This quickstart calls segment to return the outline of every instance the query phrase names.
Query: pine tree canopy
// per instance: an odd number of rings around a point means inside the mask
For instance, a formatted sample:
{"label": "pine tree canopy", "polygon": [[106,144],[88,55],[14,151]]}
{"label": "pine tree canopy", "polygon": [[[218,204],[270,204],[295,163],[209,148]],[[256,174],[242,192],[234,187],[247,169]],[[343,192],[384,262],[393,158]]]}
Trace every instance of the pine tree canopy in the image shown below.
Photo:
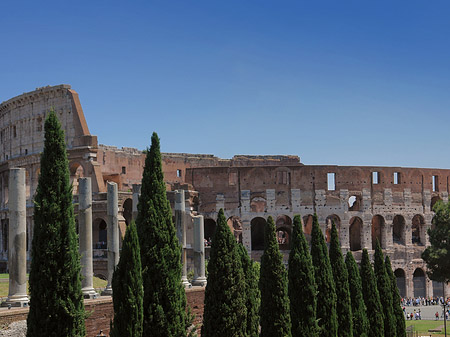
{"label": "pine tree canopy", "polygon": [[384,337],[384,318],[382,313],[383,311],[381,304],[375,276],[369,257],[367,249],[363,249],[363,252],[360,272],[362,284],[363,296],[365,301],[370,328],[368,336],[371,337]]}
{"label": "pine tree canopy", "polygon": [[279,250],[273,218],[270,215],[265,225],[264,235],[265,237],[265,249],[261,259],[261,266],[259,287],[261,291],[261,307],[260,311],[261,337],[291,337],[291,325],[289,309],[289,300],[287,292],[287,272],[282,260],[282,255]]}
{"label": "pine tree canopy", "polygon": [[390,256],[386,256],[385,261],[385,265],[387,273],[389,277],[391,286],[391,290],[393,297],[393,313],[395,318],[396,334],[397,337],[406,337],[406,329],[405,316],[402,309],[401,304],[401,299],[397,285],[396,278],[392,270],[391,263],[389,257]]}
{"label": "pine tree canopy", "polygon": [[337,299],[337,305],[336,309],[338,321],[338,337],[353,337],[353,327],[351,302],[348,279],[348,273],[341,250],[338,236],[338,232],[333,221],[331,231],[330,250],[329,252],[331,265],[335,284]]}
{"label": "pine tree canopy", "polygon": [[389,336],[396,337],[396,333],[395,318],[393,312],[392,288],[390,279],[388,276],[384,262],[384,258],[382,250],[379,242],[377,238],[376,242],[375,255],[374,269],[377,283],[377,288],[379,292],[381,305],[383,309],[384,321],[384,326],[385,336]]}
{"label": "pine tree canopy", "polygon": [[369,327],[369,323],[367,315],[367,309],[365,305],[363,296],[362,291],[362,286],[360,274],[357,264],[354,258],[352,253],[349,251],[346,256],[346,260],[345,261],[348,273],[349,286],[352,306],[353,326],[353,332],[354,336],[364,337],[368,337]]}
{"label": "pine tree canopy", "polygon": [[144,294],[142,282],[142,277],[140,251],[136,226],[133,220],[127,229],[124,238],[119,262],[114,272],[112,281],[114,313],[114,321],[112,330],[110,334],[111,337],[141,337],[143,326],[143,298]]}
{"label": "pine tree canopy", "polygon": [[322,232],[319,225],[316,213],[313,217],[313,224],[311,236],[311,253],[315,274],[315,279],[317,287],[317,305],[316,316],[318,320],[319,330],[319,336],[324,337],[337,337],[338,327],[336,309],[336,304],[337,300],[335,287],[327,246]]}
{"label": "pine tree canopy", "polygon": [[450,282],[450,206],[449,202],[445,203],[441,201],[438,201],[433,208],[435,215],[431,221],[435,228],[428,229],[428,231],[430,246],[426,248],[422,255],[422,259],[426,262],[428,271],[426,272],[431,279],[440,282]]}
{"label": "pine tree canopy", "polygon": [[205,302],[202,331],[202,336],[207,337],[232,337],[247,336],[246,331],[247,312],[246,305],[246,287],[245,278],[242,267],[241,258],[238,251],[237,243],[227,224],[223,209],[220,209],[218,216],[216,230],[212,242],[208,267],[208,278],[205,293]]}
{"label": "pine tree canopy", "polygon": [[136,222],[141,252],[142,273],[144,290],[144,297],[143,301],[144,313],[143,337],[177,337],[186,335],[186,297],[184,288],[181,282],[181,248],[178,241],[175,228],[172,219],[172,212],[167,197],[162,168],[159,137],[154,132],[151,139],[151,146],[146,156]]}
{"label": "pine tree canopy", "polygon": [[72,189],[69,178],[69,168],[63,131],[55,112],[51,111],[46,119],[44,127],[45,131],[44,150],[41,156],[41,169],[35,199],[33,237],[31,255],[31,269],[29,277],[30,301],[31,305],[27,321],[27,337],[50,337],[55,336],[80,337],[85,335],[85,315],[81,285],[81,269],[74,215]]}
{"label": "pine tree canopy", "polygon": [[251,260],[245,248],[242,244],[238,244],[238,251],[241,258],[242,266],[244,274],[246,286],[246,302],[247,318],[246,329],[246,333],[248,337],[259,337],[259,320],[260,298],[260,293],[258,285],[259,281],[259,269],[258,264]]}
{"label": "pine tree canopy", "polygon": [[288,292],[290,303],[290,310],[292,326],[292,337],[299,337],[308,336],[313,337],[318,336],[318,329],[315,312],[316,312],[316,300],[317,290],[314,275],[314,269],[312,263],[312,259],[309,250],[309,246],[303,233],[300,215],[295,215],[293,222],[292,244],[289,259],[289,268],[288,273],[289,279]]}

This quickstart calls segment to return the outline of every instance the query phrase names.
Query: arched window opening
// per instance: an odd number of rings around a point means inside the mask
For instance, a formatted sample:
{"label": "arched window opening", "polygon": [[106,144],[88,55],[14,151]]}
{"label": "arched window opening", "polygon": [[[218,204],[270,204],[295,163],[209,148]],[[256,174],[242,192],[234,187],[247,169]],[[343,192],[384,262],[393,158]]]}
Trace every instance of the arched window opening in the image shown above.
{"label": "arched window opening", "polygon": [[84,170],[80,163],[75,162],[70,164],[70,180],[72,184],[73,188],[73,194],[76,195],[78,194],[79,178],[85,177],[84,176]]}
{"label": "arched window opening", "polygon": [[289,250],[290,248],[290,238],[292,230],[292,221],[290,217],[285,215],[279,215],[276,220],[277,238],[279,245],[279,249],[282,250]]}
{"label": "arched window opening", "polygon": [[252,250],[264,250],[264,230],[266,222],[265,218],[258,217],[251,220],[251,244]]}
{"label": "arched window opening", "polygon": [[303,230],[305,237],[309,244],[310,242],[311,244],[311,236],[313,221],[313,216],[310,214],[303,217]]}
{"label": "arched window opening", "polygon": [[362,199],[360,195],[351,195],[348,200],[349,207],[349,211],[360,211],[361,209]]}
{"label": "arched window opening", "polygon": [[412,222],[412,243],[415,244],[419,245],[423,245],[425,241],[424,237],[425,233],[425,222],[423,216],[419,214],[418,214],[413,217]]}
{"label": "arched window opening", "polygon": [[251,211],[251,212],[260,213],[265,212],[267,203],[266,204],[266,199],[262,197],[254,197],[251,201],[250,205]]}
{"label": "arched window opening", "polygon": [[340,230],[341,222],[340,218],[336,214],[332,214],[326,218],[326,242],[329,243],[331,239],[331,232],[332,224],[334,223],[336,227],[338,234],[339,240],[340,238]]}
{"label": "arched window opening", "polygon": [[237,216],[231,216],[227,221],[227,223],[237,242],[242,243],[242,223],[241,219]]}
{"label": "arched window opening", "polygon": [[404,217],[400,215],[396,215],[393,220],[393,242],[399,244],[405,244],[405,221]]}
{"label": "arched window opening", "polygon": [[350,250],[352,251],[356,251],[361,250],[361,236],[362,222],[361,218],[357,217],[353,217],[350,221]]}
{"label": "arched window opening", "polygon": [[403,269],[396,269],[394,273],[394,274],[396,278],[397,285],[399,292],[399,293],[402,298],[406,297],[406,282],[405,273]]}
{"label": "arched window opening", "polygon": [[378,240],[382,248],[386,248],[384,247],[383,236],[383,231],[385,223],[384,218],[380,215],[375,215],[372,219],[372,227],[371,231],[372,235],[372,249],[375,249],[376,245],[376,241]]}
{"label": "arched window opening", "polygon": [[100,218],[97,218],[93,223],[93,231],[92,235],[93,237],[94,249],[107,249],[107,226],[106,221]]}
{"label": "arched window opening", "polygon": [[204,222],[204,234],[205,246],[210,246],[212,242],[216,229],[216,222],[212,219],[205,219]]}
{"label": "arched window opening", "polygon": [[413,277],[414,293],[414,297],[426,297],[426,283],[425,274],[423,270],[419,268],[417,268],[414,272]]}
{"label": "arched window opening", "polygon": [[128,227],[132,220],[132,199],[130,198],[128,198],[124,201],[123,206],[123,216],[126,224]]}

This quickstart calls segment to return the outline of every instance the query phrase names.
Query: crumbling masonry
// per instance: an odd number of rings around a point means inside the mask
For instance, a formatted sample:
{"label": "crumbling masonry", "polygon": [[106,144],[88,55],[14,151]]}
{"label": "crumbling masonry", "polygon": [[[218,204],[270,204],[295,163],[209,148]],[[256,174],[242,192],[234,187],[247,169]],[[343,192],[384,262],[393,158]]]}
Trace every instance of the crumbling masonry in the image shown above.
{"label": "crumbling masonry", "polygon": [[[429,280],[426,275],[426,266],[420,257],[422,252],[429,243],[426,231],[431,225],[433,204],[438,200],[448,201],[450,170],[440,169],[377,167],[312,166],[302,164],[297,156],[236,156],[227,161],[210,155],[174,154],[165,153],[163,157],[163,167],[169,200],[175,206],[175,191],[184,191],[184,198],[178,196],[177,201],[184,199],[186,215],[182,224],[187,230],[182,238],[188,271],[192,269],[196,260],[209,253],[208,245],[215,229],[215,220],[220,208],[224,208],[230,226],[237,240],[242,241],[254,260],[259,260],[262,253],[264,223],[270,214],[276,221],[278,240],[286,261],[289,249],[293,215],[303,215],[305,233],[310,236],[312,215],[317,212],[323,232],[328,235],[333,220],[338,228],[343,252],[351,250],[356,259],[360,259],[363,247],[373,252],[375,240],[379,239],[384,250],[390,257],[402,296],[442,296],[442,285]],[[20,167],[26,170],[26,224],[28,261],[33,230],[33,196],[36,190],[40,166],[39,162],[44,140],[43,126],[46,115],[51,108],[55,110],[65,131],[76,212],[79,204],[79,178],[90,177],[92,184],[92,233],[94,274],[106,278],[108,242],[107,183],[112,182],[118,186],[118,222],[121,240],[128,225],[136,214],[136,205],[145,157],[143,153],[135,149],[98,145],[96,136],[90,134],[77,93],[68,85],[39,88],[32,92],[25,93],[0,104],[0,269],[6,270],[8,257],[9,191],[8,183],[10,168]],[[194,218],[196,223],[196,233],[204,232],[205,248],[203,253],[194,237]],[[198,229],[199,219],[197,215],[205,217],[203,231]],[[204,283],[203,276],[195,274],[199,282]]]}

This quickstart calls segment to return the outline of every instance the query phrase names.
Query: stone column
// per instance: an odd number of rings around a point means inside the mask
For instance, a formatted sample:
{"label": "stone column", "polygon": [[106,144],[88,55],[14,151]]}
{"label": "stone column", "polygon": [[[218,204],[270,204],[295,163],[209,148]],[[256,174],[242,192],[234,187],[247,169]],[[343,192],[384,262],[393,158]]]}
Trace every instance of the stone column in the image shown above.
{"label": "stone column", "polygon": [[136,220],[138,214],[138,210],[137,206],[138,206],[139,199],[141,192],[141,184],[133,184],[132,187],[132,219],[135,220]]}
{"label": "stone column", "polygon": [[29,300],[27,294],[27,280],[26,271],[27,267],[26,250],[26,192],[25,169],[21,168],[12,168],[9,172],[9,227],[8,250],[9,286],[9,292],[7,301],[1,304],[4,306],[19,306],[17,307],[28,306]]}
{"label": "stone column", "polygon": [[91,178],[89,177],[79,179],[79,208],[78,213],[79,235],[79,241],[81,260],[82,286],[82,290],[84,298],[95,298],[98,296],[93,287],[93,265],[92,220],[92,197]]}
{"label": "stone column", "polygon": [[186,222],[185,215],[186,217],[185,206],[185,197],[184,190],[179,190],[175,192],[175,219],[177,234],[178,239],[182,248],[182,260],[181,258],[182,266],[182,282],[185,287],[191,286],[187,279],[187,270],[186,247]]}
{"label": "stone column", "polygon": [[118,216],[118,191],[117,184],[113,182],[107,182],[107,217],[108,221],[107,226],[107,242],[108,264],[108,281],[107,286],[105,290],[102,295],[112,295],[112,278],[114,270],[117,265],[119,261],[119,239]]}
{"label": "stone column", "polygon": [[202,215],[194,216],[194,274],[194,278],[192,284],[196,286],[205,286],[207,282],[205,275],[205,258],[204,235],[204,219]]}

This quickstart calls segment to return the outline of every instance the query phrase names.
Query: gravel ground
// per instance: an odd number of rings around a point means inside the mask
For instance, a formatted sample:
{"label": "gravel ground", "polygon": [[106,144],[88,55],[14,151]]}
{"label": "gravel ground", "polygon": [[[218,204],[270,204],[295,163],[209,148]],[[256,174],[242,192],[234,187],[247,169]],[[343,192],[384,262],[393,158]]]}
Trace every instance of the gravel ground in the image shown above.
{"label": "gravel ground", "polygon": [[9,325],[7,329],[3,330],[0,330],[0,337],[26,337],[26,319],[22,321],[14,322]]}

